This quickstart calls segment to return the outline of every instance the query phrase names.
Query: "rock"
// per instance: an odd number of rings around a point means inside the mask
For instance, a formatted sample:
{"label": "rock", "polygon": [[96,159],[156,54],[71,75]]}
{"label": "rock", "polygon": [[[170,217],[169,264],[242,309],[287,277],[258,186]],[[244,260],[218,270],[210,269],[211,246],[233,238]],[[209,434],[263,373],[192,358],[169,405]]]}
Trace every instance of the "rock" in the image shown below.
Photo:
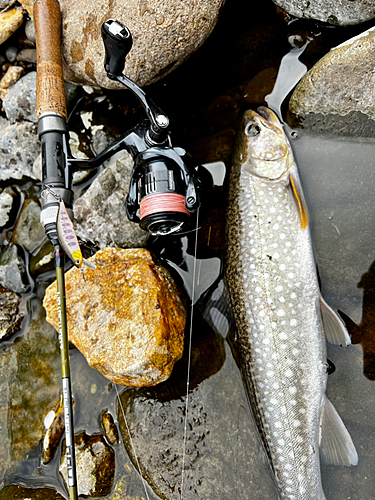
{"label": "rock", "polygon": [[32,302],[30,322],[24,328],[23,335],[10,345],[2,346],[0,353],[0,434],[0,479],[4,478],[4,473],[11,473],[13,465],[19,464],[31,450],[36,450],[39,445],[44,433],[43,417],[47,414],[51,401],[56,401],[60,394],[61,382],[60,354],[58,340],[55,330],[45,320],[45,313],[40,303],[37,299]]}
{"label": "rock", "polygon": [[89,0],[81,0],[79,12],[75,4],[67,0],[61,0],[63,20],[63,46],[62,50],[65,78],[73,83],[111,88],[124,88],[107,78],[103,65],[104,57],[104,48],[101,36],[101,26],[104,21],[112,18],[120,21],[131,30],[134,42],[133,48],[127,58],[125,74],[142,86],[157,81],[177,67],[192,53],[202,45],[216,24],[224,0],[193,0],[186,2],[163,0],[130,0],[126,2],[119,0],[112,0],[108,3]]}
{"label": "rock", "polygon": [[22,258],[18,255],[18,251],[15,245],[4,246],[0,253],[0,285],[16,293],[25,293],[29,288],[26,273],[25,264]]}
{"label": "rock", "polygon": [[[90,436],[82,432],[74,437],[77,471],[78,495],[83,495],[89,497],[103,497],[109,494],[113,484],[115,469],[115,456],[114,452],[101,435],[94,435]],[[67,473],[65,449],[61,458],[60,472],[64,478],[67,485]]]}
{"label": "rock", "polygon": [[0,81],[0,99],[4,100],[4,99],[7,94],[9,90],[20,78],[23,71],[23,68],[19,66],[10,66]]}
{"label": "rock", "polygon": [[292,95],[289,105],[289,111],[296,116],[298,120],[302,122],[305,128],[322,131],[338,132],[347,135],[361,135],[375,137],[375,109],[374,80],[373,69],[375,65],[374,45],[375,41],[375,27],[333,49],[327,54],[303,77]]}
{"label": "rock", "polygon": [[[30,72],[24,76],[14,84],[7,94],[3,101],[3,106],[8,119],[12,124],[13,122],[26,120],[37,124],[36,107],[36,72]],[[28,51],[33,49],[24,49]]]}
{"label": "rock", "polygon": [[36,43],[35,28],[34,23],[32,19],[29,19],[25,24],[25,34],[26,36],[31,42]]}
{"label": "rock", "polygon": [[31,257],[30,262],[30,272],[33,276],[37,276],[42,273],[50,271],[54,269],[54,249],[53,245],[48,241],[36,254]]}
{"label": "rock", "polygon": [[[275,498],[272,481],[267,469],[259,465],[259,438],[249,413],[242,386],[240,374],[223,338],[215,334],[202,324],[195,325],[192,332],[199,332],[199,338],[192,338],[191,365],[189,371],[187,352],[179,363],[168,381],[153,388],[129,389],[121,393],[117,417],[125,447],[136,469],[140,469],[143,476],[158,498],[165,500],[195,500],[226,499],[237,498],[241,500],[253,499],[262,500]],[[187,372],[190,371],[189,399],[186,403],[187,381]],[[182,471],[184,466],[184,487],[181,493]]]}
{"label": "rock", "polygon": [[0,197],[0,228],[2,228],[8,223],[10,215],[12,211],[13,205],[16,195],[11,187],[7,187],[1,192]]}
{"label": "rock", "polygon": [[118,444],[119,440],[119,438],[117,428],[112,415],[107,409],[103,411],[101,417],[101,421],[105,435],[107,439],[110,444],[114,445]]}
{"label": "rock", "polygon": [[19,330],[25,313],[24,309],[24,305],[21,301],[20,297],[15,293],[1,286],[0,287],[0,341],[6,340]]}
{"label": "rock", "polygon": [[128,192],[133,163],[131,156],[126,152],[123,157],[107,168],[96,178],[84,195],[77,200],[74,205],[74,213],[76,221],[76,229],[78,236],[85,240],[93,240],[101,249],[110,246],[126,248],[144,247],[149,237],[148,233],[140,228],[138,224],[129,221],[126,215],[125,200]]}
{"label": "rock", "polygon": [[48,464],[52,459],[63,435],[65,431],[64,412],[64,408],[62,402],[61,404],[61,398],[55,406],[55,409],[50,411],[44,420],[48,419],[48,421],[52,420],[47,430],[43,440],[43,463]]}
{"label": "rock", "polygon": [[17,485],[11,485],[3,488],[0,492],[0,500],[66,500],[63,496],[56,491],[50,488],[27,488],[23,486]]}
{"label": "rock", "polygon": [[39,203],[35,200],[29,197],[24,203],[22,207],[12,234],[12,242],[19,245],[23,246],[28,252],[33,253],[37,248],[41,246],[43,242],[46,238],[44,229],[40,221],[40,217],[41,209]]}
{"label": "rock", "polygon": [[16,46],[9,46],[5,51],[6,58],[7,58],[9,62],[13,63],[15,62],[17,57],[18,49]]}
{"label": "rock", "polygon": [[336,25],[349,25],[358,24],[375,18],[375,6],[373,2],[365,0],[358,0],[354,2],[351,0],[302,0],[274,0],[272,1],[293,16],[306,19],[314,19]]}
{"label": "rock", "polygon": [[[174,364],[182,356],[186,313],[175,284],[167,271],[157,263],[151,253],[144,249],[130,250],[107,248],[96,253],[90,260],[96,263],[98,269],[85,271],[86,281],[83,281],[81,273],[77,268],[71,269],[66,275],[66,286],[69,338],[86,358],[90,366],[98,370],[107,378],[118,384],[134,386],[155,385],[167,379],[171,374]],[[46,291],[44,305],[47,311],[47,319],[56,329],[58,326],[56,286],[54,282]]]}
{"label": "rock", "polygon": [[17,56],[17,61],[23,62],[27,62],[31,63],[36,64],[37,57],[36,50],[35,48],[25,48],[20,51]]}
{"label": "rock", "polygon": [[29,15],[33,18],[33,6],[34,0],[19,0],[19,2],[27,11]]}
{"label": "rock", "polygon": [[37,134],[37,125],[29,122],[24,122],[13,124],[0,116],[0,181],[11,179],[22,179],[26,177],[35,178],[32,170],[34,163],[40,152],[40,144]]}
{"label": "rock", "polygon": [[14,8],[3,13],[0,13],[0,45],[6,41],[23,23],[23,11]]}

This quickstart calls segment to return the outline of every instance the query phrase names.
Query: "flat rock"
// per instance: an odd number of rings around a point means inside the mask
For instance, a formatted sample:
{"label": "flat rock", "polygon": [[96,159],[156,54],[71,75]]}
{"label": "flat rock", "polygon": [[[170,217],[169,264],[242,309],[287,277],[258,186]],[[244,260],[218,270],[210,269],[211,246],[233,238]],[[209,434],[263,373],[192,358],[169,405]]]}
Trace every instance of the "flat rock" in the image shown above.
{"label": "flat rock", "polygon": [[11,87],[3,101],[3,106],[7,117],[11,123],[18,121],[26,120],[32,122],[37,123],[36,108],[36,72],[30,72],[20,79]]}
{"label": "flat rock", "polygon": [[23,23],[23,11],[15,8],[7,11],[1,14],[0,15],[0,45],[8,39]]}
{"label": "flat rock", "polygon": [[13,207],[13,203],[16,197],[16,193],[9,186],[3,190],[0,194],[0,228],[4,227],[8,223],[10,215],[12,211]]}
{"label": "flat rock", "polygon": [[23,122],[15,124],[11,124],[8,120],[0,117],[0,181],[11,179],[22,179],[27,177],[35,179],[32,169],[34,163],[40,152],[40,144],[37,134],[37,125],[30,122]]}
{"label": "flat rock", "polygon": [[17,246],[13,245],[3,247],[0,253],[0,285],[16,293],[25,293],[30,288],[27,280],[25,264],[22,258],[19,256]]}
{"label": "flat rock", "polygon": [[[115,470],[115,454],[113,450],[105,441],[103,435],[94,435],[90,436],[83,432],[74,437],[77,471],[78,495],[83,495],[86,497],[104,497],[110,493],[114,478]],[[67,476],[66,455],[64,450],[61,459],[60,472],[64,478],[67,485]]]}
{"label": "flat rock", "polygon": [[46,238],[44,229],[40,221],[41,208],[38,202],[32,198],[28,198],[23,204],[15,226],[12,235],[12,239],[13,243],[23,246],[28,252],[32,253],[48,238]]}
{"label": "flat rock", "polygon": [[19,330],[24,316],[24,307],[19,296],[15,293],[1,286],[0,287],[0,340],[6,340]]}
{"label": "flat rock", "polygon": [[[170,376],[174,364],[182,356],[186,313],[175,284],[167,271],[157,263],[152,254],[144,249],[121,249],[107,248],[96,253],[90,260],[96,263],[97,269],[85,271],[85,282],[79,269],[75,268],[66,273],[66,288],[69,338],[84,355],[90,366],[98,370],[107,378],[118,384],[134,386],[155,385],[165,380]],[[58,324],[56,286],[54,282],[46,291],[44,306],[47,311],[47,319],[57,330]]]}
{"label": "flat rock", "polygon": [[157,81],[177,67],[206,40],[216,23],[224,0],[192,0],[187,3],[177,0],[108,0],[97,1],[91,0],[81,0],[79,10],[75,3],[68,0],[61,0],[63,20],[63,45],[62,50],[65,79],[75,84],[109,88],[125,88],[108,79],[104,70],[104,47],[101,36],[101,24],[108,19],[117,19],[131,30],[134,42],[133,47],[127,58],[125,71],[126,75],[142,86]]}
{"label": "flat rock", "polygon": [[[375,65],[375,27],[333,49],[320,60],[300,81],[291,97],[288,110],[303,123],[304,127],[315,128],[335,132],[334,126],[347,135],[362,135],[375,137],[375,99],[374,88],[375,82],[373,69]],[[328,118],[334,114],[334,121]]]}
{"label": "flat rock", "polygon": [[302,0],[273,0],[275,4],[279,6],[293,16],[306,19],[313,19],[329,23],[335,25],[349,25],[358,24],[375,18],[375,6],[374,2],[366,0]]}
{"label": "flat rock", "polygon": [[101,249],[109,246],[127,248],[144,247],[150,235],[140,228],[138,224],[129,221],[126,215],[125,200],[129,190],[130,178],[134,163],[129,153],[125,153],[123,157],[104,170],[94,181],[84,195],[77,200],[74,205],[74,213],[76,221],[76,229],[78,236],[85,240],[93,240]]}

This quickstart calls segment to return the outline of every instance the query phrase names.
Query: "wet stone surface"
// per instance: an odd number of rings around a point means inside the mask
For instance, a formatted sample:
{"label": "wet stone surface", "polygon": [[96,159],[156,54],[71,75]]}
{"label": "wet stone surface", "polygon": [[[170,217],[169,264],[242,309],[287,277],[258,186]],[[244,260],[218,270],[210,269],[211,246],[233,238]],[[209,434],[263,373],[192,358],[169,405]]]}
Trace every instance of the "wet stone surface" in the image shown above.
{"label": "wet stone surface", "polygon": [[61,494],[50,488],[29,488],[17,485],[11,485],[7,486],[0,491],[0,500],[66,500]]}
{"label": "wet stone surface", "polygon": [[3,247],[0,253],[0,285],[16,293],[23,293],[29,290],[29,285],[27,280],[25,264],[22,258],[19,254],[18,249],[16,245],[3,246]]}
{"label": "wet stone surface", "polygon": [[0,286],[0,341],[6,340],[19,330],[24,316],[24,304],[18,295]]}
{"label": "wet stone surface", "polygon": [[[113,450],[105,441],[103,436],[99,435],[94,435],[90,436],[85,433],[81,433],[75,436],[75,447],[77,471],[78,494],[87,497],[104,497],[110,492],[113,482],[115,470],[115,455]],[[63,476],[67,485],[66,455],[64,450],[61,461],[60,472]]]}

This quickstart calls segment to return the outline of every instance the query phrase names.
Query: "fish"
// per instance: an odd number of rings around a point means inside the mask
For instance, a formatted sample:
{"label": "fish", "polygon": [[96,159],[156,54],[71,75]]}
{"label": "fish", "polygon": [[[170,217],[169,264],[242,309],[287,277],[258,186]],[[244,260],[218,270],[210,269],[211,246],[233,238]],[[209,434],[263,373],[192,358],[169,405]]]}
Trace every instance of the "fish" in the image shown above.
{"label": "fish", "polygon": [[257,111],[247,110],[240,123],[235,144],[230,175],[226,219],[225,279],[236,329],[236,336],[242,375],[258,428],[261,442],[276,486],[278,498],[290,500],[325,500],[321,477],[321,463],[354,466],[358,464],[358,455],[350,435],[336,410],[326,395],[328,370],[326,341],[343,346],[349,345],[351,340],[343,322],[337,313],[331,309],[321,296],[309,227],[309,215],[293,153],[282,126],[275,113],[266,107],[260,107]]}

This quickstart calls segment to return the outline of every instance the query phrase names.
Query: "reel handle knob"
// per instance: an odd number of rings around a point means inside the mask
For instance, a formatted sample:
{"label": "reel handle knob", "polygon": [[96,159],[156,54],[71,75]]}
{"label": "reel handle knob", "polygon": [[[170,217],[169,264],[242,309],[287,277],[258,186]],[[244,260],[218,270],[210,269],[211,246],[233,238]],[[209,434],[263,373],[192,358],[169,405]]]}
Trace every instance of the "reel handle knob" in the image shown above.
{"label": "reel handle knob", "polygon": [[117,76],[121,76],[125,65],[125,58],[132,48],[133,42],[131,34],[128,28],[118,21],[113,19],[109,19],[102,24],[101,32],[105,49],[105,58],[104,65],[107,75],[111,79],[115,81]]}

